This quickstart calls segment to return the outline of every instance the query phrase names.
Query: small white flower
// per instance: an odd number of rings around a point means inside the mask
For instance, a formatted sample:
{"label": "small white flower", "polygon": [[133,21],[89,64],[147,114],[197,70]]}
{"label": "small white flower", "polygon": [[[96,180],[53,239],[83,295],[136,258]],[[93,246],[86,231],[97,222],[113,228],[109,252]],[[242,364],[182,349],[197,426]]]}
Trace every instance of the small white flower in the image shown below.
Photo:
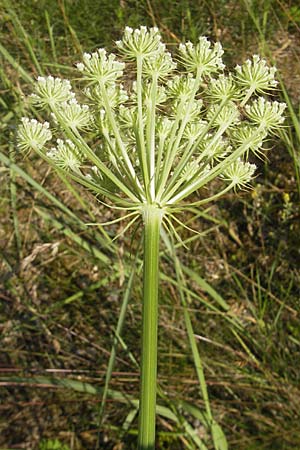
{"label": "small white flower", "polygon": [[[115,108],[119,106],[128,100],[128,95],[126,89],[125,91],[122,84],[111,83],[113,84],[108,85],[106,89],[107,95],[109,99],[110,107]],[[94,87],[84,89],[84,93],[89,100],[90,100],[91,104],[97,108],[97,110],[104,108],[104,101],[101,89],[99,85],[92,86]]]}
{"label": "small white flower", "polygon": [[238,84],[243,87],[251,90],[254,92],[263,93],[269,90],[273,89],[277,86],[277,82],[275,79],[276,67],[268,67],[266,61],[262,59],[257,55],[253,55],[252,61],[248,59],[242,66],[238,65],[236,67],[236,79]]}
{"label": "small white flower", "polygon": [[149,28],[142,26],[138,29],[133,30],[132,28],[128,27],[125,28],[123,37],[121,41],[117,41],[116,44],[119,50],[126,58],[131,59],[135,59],[139,56],[144,58],[153,56],[161,51],[161,36],[157,27]]}
{"label": "small white flower", "polygon": [[[163,51],[159,51],[155,54],[146,59],[143,67],[143,71],[146,76],[150,77],[157,76],[157,79],[163,79],[167,78],[170,74],[176,67],[176,63],[173,62],[171,54],[168,52]],[[160,46],[164,46],[161,43]]]}
{"label": "small white flower", "polygon": [[52,148],[51,150],[46,153],[47,157],[52,160],[55,165],[61,169],[65,171],[78,172],[76,173],[80,172],[80,168],[82,164],[83,158],[81,153],[70,140],[64,141],[60,139],[57,139],[57,146]]}
{"label": "small white flower", "polygon": [[252,126],[248,123],[242,123],[240,126],[232,129],[230,135],[231,140],[233,145],[239,145],[237,146],[243,145],[247,140],[249,143],[248,149],[258,156],[263,153],[259,150],[262,148],[264,140],[267,136],[267,132],[265,130],[257,134],[257,128]]}
{"label": "small white flower", "polygon": [[34,104],[42,108],[49,107],[52,109],[56,107],[57,105],[70,100],[76,96],[71,90],[71,85],[69,80],[65,80],[50,76],[46,77],[38,77],[37,83],[35,85],[35,92],[30,96]]}
{"label": "small white flower", "polygon": [[63,124],[70,128],[74,130],[76,129],[81,130],[88,128],[91,124],[92,118],[88,105],[80,105],[75,98],[68,102],[64,102],[60,104],[55,113],[52,113],[52,115],[55,119],[56,123],[58,123],[56,113],[58,114]]}
{"label": "small white flower", "polygon": [[263,97],[259,97],[258,99],[254,100],[252,104],[245,106],[245,111],[248,118],[254,123],[260,126],[261,130],[265,129],[266,131],[276,133],[276,130],[281,126],[284,121],[283,113],[286,108],[286,104],[277,102],[266,101]]}
{"label": "small white flower", "polygon": [[167,96],[176,100],[188,101],[193,93],[195,80],[190,73],[185,76],[181,75],[175,75],[172,79],[167,82]]}
{"label": "small white flower", "polygon": [[83,63],[77,63],[76,66],[79,71],[82,72],[84,71],[85,67]]}
{"label": "small white flower", "polygon": [[100,48],[95,52],[91,54],[87,53],[84,53],[83,58],[83,62],[78,64],[77,65],[78,70],[83,74],[83,78],[88,81],[95,83],[100,82],[107,85],[107,84],[114,83],[123,75],[124,63],[116,60],[116,55],[112,53],[108,55],[105,49]]}
{"label": "small white flower", "polygon": [[219,112],[219,105],[214,104],[208,109],[207,114],[207,121],[213,120],[212,125],[220,127],[225,124],[228,124],[228,128],[234,126],[240,122],[240,114],[238,108],[234,102],[228,102]]}
{"label": "small white flower", "polygon": [[235,83],[231,75],[227,76],[220,74],[218,79],[212,79],[210,83],[207,88],[206,93],[211,100],[217,101],[230,100],[234,100],[238,99],[241,95],[240,90]]}
{"label": "small white flower", "polygon": [[52,134],[49,128],[49,122],[40,123],[35,119],[23,118],[21,119],[21,123],[18,128],[17,138],[18,148],[23,151],[31,150],[32,149],[37,151],[43,149],[46,142],[52,139]]}
{"label": "small white flower", "polygon": [[90,173],[86,174],[86,177],[88,177],[92,180],[90,181],[98,182],[103,180],[103,176],[102,176],[101,172],[97,166],[94,165],[90,167]]}
{"label": "small white flower", "polygon": [[220,71],[225,67],[222,61],[223,50],[221,44],[218,42],[212,46],[208,39],[205,37],[200,37],[198,43],[194,46],[190,41],[185,44],[179,44],[179,58],[182,64],[189,72],[195,72],[199,71],[201,75],[205,75]]}
{"label": "small white flower", "polygon": [[256,165],[248,162],[244,162],[239,158],[228,166],[222,173],[221,178],[231,183],[235,187],[246,188],[249,183],[252,179],[256,169]]}

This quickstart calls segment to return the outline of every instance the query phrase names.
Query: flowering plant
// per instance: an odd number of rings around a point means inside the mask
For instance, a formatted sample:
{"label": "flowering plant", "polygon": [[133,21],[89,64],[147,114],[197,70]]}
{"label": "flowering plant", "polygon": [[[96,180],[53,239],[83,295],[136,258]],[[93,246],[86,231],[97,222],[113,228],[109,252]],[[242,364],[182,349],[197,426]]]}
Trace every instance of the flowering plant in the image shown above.
{"label": "flowering plant", "polygon": [[[175,61],[162,42],[158,29],[142,27],[136,30],[126,27],[121,41],[116,42],[119,57],[100,48],[92,54],[86,53],[77,68],[86,87],[75,96],[69,81],[50,76],[38,78],[31,99],[34,105],[49,112],[51,124],[23,117],[18,133],[18,146],[24,151],[33,149],[50,164],[97,195],[103,196],[115,205],[129,211],[130,225],[140,219],[144,227],[144,272],[143,323],[139,443],[139,449],[154,449],[155,436],[158,276],[160,230],[163,225],[169,231],[174,231],[173,219],[179,221],[175,214],[190,206],[199,206],[216,199],[232,189],[247,188],[254,175],[256,166],[247,161],[250,153],[260,154],[268,134],[274,134],[282,126],[285,104],[265,99],[264,95],[276,87],[275,68],[267,66],[266,61],[255,55],[232,72],[227,71],[222,61],[223,50],[220,43],[213,44],[205,37],[200,37],[197,43],[180,44]],[[190,195],[198,192],[215,179],[220,179],[220,190],[212,196],[188,202]],[[49,144],[55,136],[57,144]]]}

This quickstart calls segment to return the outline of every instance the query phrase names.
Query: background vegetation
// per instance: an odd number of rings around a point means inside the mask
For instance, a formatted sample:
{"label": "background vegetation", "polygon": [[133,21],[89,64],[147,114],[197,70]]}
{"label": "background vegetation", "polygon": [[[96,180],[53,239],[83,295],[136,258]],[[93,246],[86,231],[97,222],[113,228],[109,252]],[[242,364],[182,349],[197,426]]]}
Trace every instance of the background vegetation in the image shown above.
{"label": "background vegetation", "polygon": [[[230,449],[249,450],[272,449],[300,449],[299,405],[300,401],[300,330],[299,323],[300,241],[299,236],[300,152],[300,8],[297,1],[270,0],[192,1],[42,0],[0,0],[0,126],[1,130],[0,173],[0,266],[1,328],[0,401],[0,449],[122,449],[135,448],[137,428],[135,400],[138,396],[141,268],[138,253],[141,236],[138,229],[133,240],[124,233],[116,242],[111,240],[125,228],[126,221],[105,228],[85,227],[83,223],[115,219],[115,213],[94,200],[85,192],[61,179],[33,154],[25,158],[17,152],[15,144],[16,125],[25,111],[22,96],[30,93],[32,80],[43,73],[69,77],[76,76],[73,63],[79,60],[82,52],[105,46],[111,49],[125,26],[158,25],[170,46],[181,40],[195,41],[200,34],[222,42],[229,65],[233,66],[254,53],[262,54],[279,68],[280,90],[274,95],[288,103],[287,128],[280,141],[269,142],[268,161],[254,161],[260,166],[253,190],[236,196],[231,195],[192,218],[189,225],[201,232],[200,237],[181,229],[189,249],[178,248],[178,255],[185,278],[185,286],[176,279],[173,263],[162,248],[159,354],[159,404],[166,406],[169,413],[158,416],[158,449],[198,449],[195,436],[205,439],[209,450],[213,446],[207,437],[202,414],[204,408],[185,327],[180,292],[185,294],[204,368],[213,414],[227,436]],[[115,331],[121,310],[127,313],[121,335]],[[113,370],[109,361],[114,341],[117,358]],[[99,414],[103,393],[107,396],[103,415]],[[109,391],[104,387],[110,376]]]}

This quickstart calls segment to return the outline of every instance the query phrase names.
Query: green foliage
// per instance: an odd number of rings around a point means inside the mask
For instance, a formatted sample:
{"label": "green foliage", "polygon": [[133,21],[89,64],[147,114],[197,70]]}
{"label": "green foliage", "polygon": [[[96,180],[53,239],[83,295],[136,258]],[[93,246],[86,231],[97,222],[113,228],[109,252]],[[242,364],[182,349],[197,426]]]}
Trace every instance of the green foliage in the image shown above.
{"label": "green foliage", "polygon": [[295,5],[290,7],[289,12],[290,17],[293,22],[300,23],[300,7]]}
{"label": "green foliage", "polygon": [[45,440],[42,440],[39,444],[39,450],[70,450],[70,447],[64,444],[57,439],[49,439]]}

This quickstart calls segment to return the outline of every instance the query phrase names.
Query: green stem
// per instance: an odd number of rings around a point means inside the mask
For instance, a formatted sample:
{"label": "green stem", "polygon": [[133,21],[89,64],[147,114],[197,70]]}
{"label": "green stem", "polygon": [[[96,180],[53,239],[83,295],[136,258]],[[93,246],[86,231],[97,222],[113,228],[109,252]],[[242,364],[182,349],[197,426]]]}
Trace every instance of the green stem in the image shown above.
{"label": "green stem", "polygon": [[[209,122],[195,142],[190,146],[188,146],[186,150],[182,156],[180,161],[174,172],[170,181],[164,192],[164,201],[165,201],[172,197],[173,194],[181,184],[185,181],[180,179],[179,177],[187,163],[193,155],[199,144],[208,132],[218,114],[219,114],[228,101],[229,100],[224,99],[217,110],[213,117]],[[195,161],[196,161],[199,166],[203,158],[207,156],[210,147],[218,140],[231,124],[231,118],[226,123],[219,127],[219,129],[215,135],[209,143],[207,149],[202,152]],[[177,187],[173,188],[175,184]],[[188,183],[190,185],[190,179]]]}
{"label": "green stem", "polygon": [[[129,172],[132,182],[133,190],[141,191],[141,187],[134,168],[128,154],[126,147],[123,142],[122,139],[119,128],[116,122],[114,114],[112,108],[110,104],[110,100],[106,90],[105,86],[102,82],[100,85],[103,98],[104,102],[105,110],[107,115],[115,137],[118,146],[125,163],[126,167],[124,167],[124,172]],[[107,140],[110,142],[110,139]]]}
{"label": "green stem", "polygon": [[137,58],[137,79],[136,83],[138,114],[137,118],[138,130],[137,128],[138,136],[138,146],[140,158],[140,163],[143,175],[144,186],[147,199],[149,200],[149,180],[150,182],[149,174],[149,170],[147,156],[147,152],[145,142],[144,130],[143,111],[143,82],[142,78],[143,58],[140,54]]}
{"label": "green stem", "polygon": [[227,157],[220,162],[210,170],[208,172],[204,177],[199,176],[199,174],[191,179],[189,183],[178,193],[172,198],[168,202],[169,205],[179,202],[185,198],[193,192],[199,189],[210,181],[217,177],[217,176],[235,160],[246,152],[250,147],[252,142],[255,137],[259,136],[262,130],[262,125],[260,125],[252,136],[246,140],[232,153]]}
{"label": "green stem", "polygon": [[[67,138],[68,138],[74,143],[76,147],[80,149],[85,156],[106,176],[126,195],[132,200],[135,201],[140,202],[140,198],[123,182],[121,178],[117,176],[103,163],[85,141],[77,130],[74,130],[65,126],[63,117],[57,109],[53,108],[52,111],[55,115],[56,119],[64,130]],[[41,150],[39,153],[41,157],[42,155]],[[49,163],[49,158],[45,158]],[[84,184],[83,182],[80,184]]]}
{"label": "green stem", "polygon": [[159,251],[160,231],[163,213],[156,205],[146,205],[144,212],[144,267],[143,290],[142,332],[142,351],[141,374],[139,423],[138,450],[154,450],[155,446],[155,421],[157,378],[157,340],[158,318],[158,294],[159,272]]}
{"label": "green stem", "polygon": [[147,140],[149,163],[150,190],[150,197],[153,201],[155,197],[155,174],[156,176],[155,169],[155,132],[156,126],[155,122],[156,112],[156,103],[157,81],[157,75],[154,74],[152,80],[150,92],[150,97],[148,106],[147,117]]}
{"label": "green stem", "polygon": [[[165,189],[166,184],[174,162],[175,158],[178,153],[179,146],[186,126],[190,118],[190,114],[197,91],[198,91],[202,73],[201,69],[197,69],[197,73],[194,82],[192,91],[185,111],[183,116],[181,117],[184,103],[183,99],[182,99],[178,108],[176,118],[169,143],[166,155],[165,161],[165,165],[161,179],[161,181],[157,192],[156,201],[160,202]],[[179,121],[181,121],[180,125],[178,130]]]}

